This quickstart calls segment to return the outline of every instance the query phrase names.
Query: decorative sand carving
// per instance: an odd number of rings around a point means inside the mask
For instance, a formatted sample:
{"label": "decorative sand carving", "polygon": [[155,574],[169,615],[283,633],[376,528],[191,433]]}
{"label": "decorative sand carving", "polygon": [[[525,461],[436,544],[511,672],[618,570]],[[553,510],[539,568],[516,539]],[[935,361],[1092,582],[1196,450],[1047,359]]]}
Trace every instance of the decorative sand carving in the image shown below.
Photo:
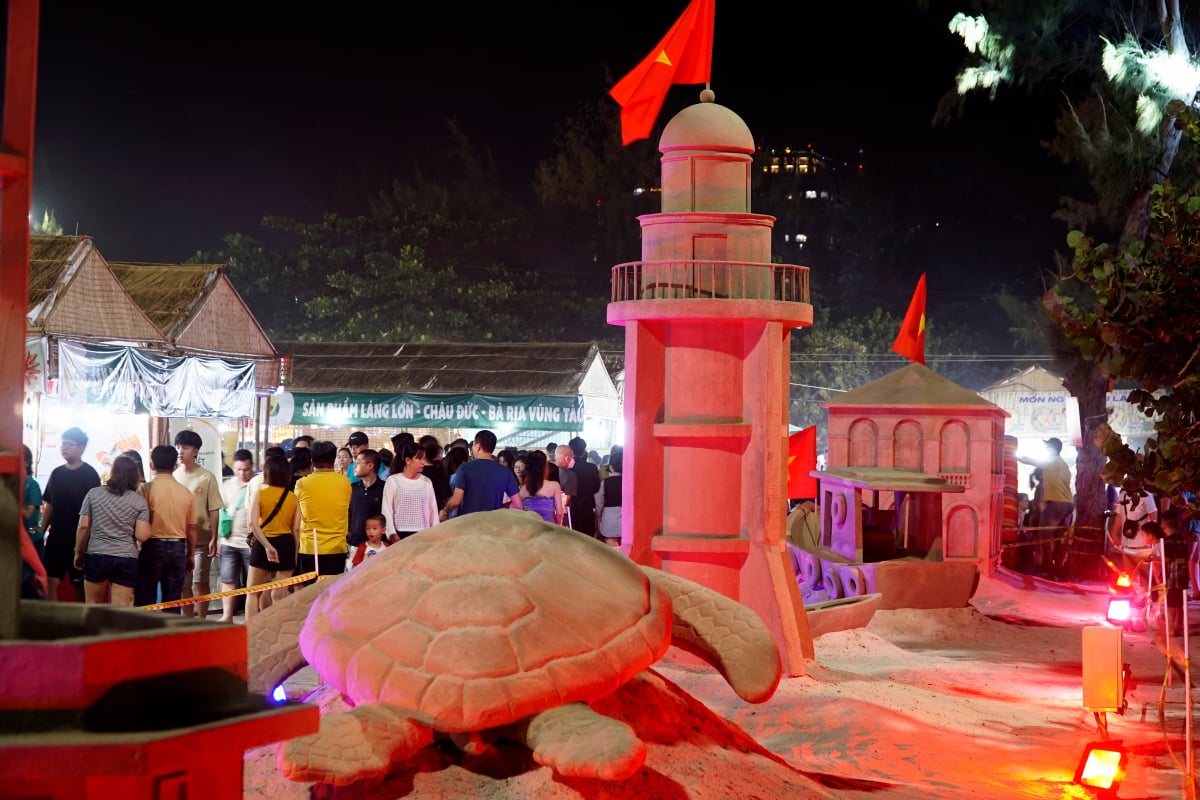
{"label": "decorative sand carving", "polygon": [[639,566],[604,544],[522,512],[500,511],[463,517],[413,536],[344,577],[300,591],[251,621],[251,687],[264,692],[308,661],[327,682],[357,706],[348,713],[324,717],[320,733],[282,744],[278,756],[279,770],[295,780],[342,784],[384,775],[438,738],[448,738],[466,753],[483,754],[502,738],[527,745],[536,761],[565,776],[619,781],[637,773],[646,759],[646,746],[630,726],[593,710],[588,704],[613,693],[660,658],[672,643],[702,657],[718,669],[739,696],[753,703],[770,699],[780,679],[780,657],[770,634],[754,612],[714,591],[675,576]]}

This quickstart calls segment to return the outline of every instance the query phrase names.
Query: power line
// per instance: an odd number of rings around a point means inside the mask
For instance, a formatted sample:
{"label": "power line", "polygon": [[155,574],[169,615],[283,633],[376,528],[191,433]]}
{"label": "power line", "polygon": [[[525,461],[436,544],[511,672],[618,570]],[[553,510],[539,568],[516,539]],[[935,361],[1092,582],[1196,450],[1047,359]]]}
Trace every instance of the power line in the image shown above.
{"label": "power line", "polygon": [[842,389],[838,389],[831,387],[827,387],[791,382],[788,385],[796,387],[821,390],[826,391],[843,393],[850,390]]}

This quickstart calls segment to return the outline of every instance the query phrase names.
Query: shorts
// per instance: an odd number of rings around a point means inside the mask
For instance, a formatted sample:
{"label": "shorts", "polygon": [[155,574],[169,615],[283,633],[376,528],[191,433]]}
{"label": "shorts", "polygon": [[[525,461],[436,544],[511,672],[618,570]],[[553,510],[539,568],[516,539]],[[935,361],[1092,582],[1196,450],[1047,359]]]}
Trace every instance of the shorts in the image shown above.
{"label": "shorts", "polygon": [[277,536],[267,537],[269,542],[275,547],[278,557],[278,562],[272,562],[268,560],[265,548],[257,539],[253,542],[250,552],[249,561],[250,566],[271,572],[282,571],[294,571],[296,566],[296,544],[295,537],[291,534],[282,534]]}
{"label": "shorts", "polygon": [[249,564],[250,549],[233,546],[221,543],[219,552],[220,562],[220,581],[224,584],[232,584],[236,585],[243,582],[246,570]]}
{"label": "shorts", "polygon": [[198,543],[194,552],[194,567],[191,579],[193,584],[199,583],[207,585],[211,583],[211,573],[213,558],[207,554],[207,544],[204,545],[203,550]]}
{"label": "shorts", "polygon": [[68,577],[73,584],[81,585],[83,580],[83,573],[74,567],[74,538],[53,533],[46,538],[43,562],[49,578],[61,580]]}
{"label": "shorts", "polygon": [[[321,554],[317,556],[302,553],[297,555],[298,573],[305,573],[317,570],[321,576],[338,575],[346,572],[347,552],[332,554]],[[308,585],[315,582],[315,578],[303,584]]]}
{"label": "shorts", "polygon": [[90,583],[101,583],[109,581],[117,585],[132,589],[136,586],[138,573],[138,557],[119,557],[101,554],[89,553],[85,555],[83,572],[84,580]]}

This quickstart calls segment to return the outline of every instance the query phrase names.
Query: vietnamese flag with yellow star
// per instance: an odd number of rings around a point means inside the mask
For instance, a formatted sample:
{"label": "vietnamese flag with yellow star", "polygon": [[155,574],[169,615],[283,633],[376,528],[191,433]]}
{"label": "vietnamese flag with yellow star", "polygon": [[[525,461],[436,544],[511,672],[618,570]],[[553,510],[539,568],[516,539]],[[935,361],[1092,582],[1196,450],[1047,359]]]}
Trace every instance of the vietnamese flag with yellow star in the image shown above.
{"label": "vietnamese flag with yellow star", "polygon": [[811,471],[817,469],[816,452],[817,439],[815,426],[810,426],[791,435],[788,441],[788,457],[787,461],[788,491],[788,499],[813,498],[817,497],[817,479],[811,476]]}
{"label": "vietnamese flag with yellow star", "polygon": [[609,93],[621,107],[622,140],[624,145],[649,136],[671,85],[705,83],[710,81],[715,11],[715,0],[692,0],[688,7],[650,54],[640,64],[617,83]]}
{"label": "vietnamese flag with yellow star", "polygon": [[924,272],[920,277],[897,337],[892,347],[893,351],[916,363],[925,364],[925,341],[926,277]]}

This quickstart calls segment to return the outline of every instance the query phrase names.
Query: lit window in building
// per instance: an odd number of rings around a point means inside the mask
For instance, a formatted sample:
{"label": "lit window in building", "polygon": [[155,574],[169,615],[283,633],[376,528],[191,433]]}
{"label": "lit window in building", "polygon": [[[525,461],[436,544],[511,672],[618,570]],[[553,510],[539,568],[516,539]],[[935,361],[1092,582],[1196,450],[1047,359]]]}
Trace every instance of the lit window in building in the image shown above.
{"label": "lit window in building", "polygon": [[795,165],[789,162],[785,164],[785,167],[786,171],[791,172],[795,169]]}
{"label": "lit window in building", "polygon": [[779,171],[779,165],[777,164],[772,164],[770,167],[770,172],[773,174],[777,174]]}
{"label": "lit window in building", "polygon": [[788,194],[786,197],[787,200],[790,201],[793,199],[793,195],[792,194]]}
{"label": "lit window in building", "polygon": [[778,165],[780,162],[780,158],[778,157],[773,157],[770,162],[774,165]]}
{"label": "lit window in building", "polygon": [[818,195],[816,190],[805,190],[805,199],[817,199]]}
{"label": "lit window in building", "polygon": [[784,237],[785,242],[790,242],[790,236],[789,234],[785,234]]}
{"label": "lit window in building", "polygon": [[820,198],[824,199],[828,199],[829,195],[828,191],[826,191],[822,190],[821,192],[820,190]]}
{"label": "lit window in building", "polygon": [[806,242],[808,238],[806,234],[796,234],[796,238],[797,242],[801,242],[802,243]]}
{"label": "lit window in building", "polygon": [[806,174],[810,172],[810,167],[806,164],[799,164],[796,171],[800,174]]}
{"label": "lit window in building", "polygon": [[633,191],[634,196],[641,196],[646,190],[642,187],[636,187]]}

